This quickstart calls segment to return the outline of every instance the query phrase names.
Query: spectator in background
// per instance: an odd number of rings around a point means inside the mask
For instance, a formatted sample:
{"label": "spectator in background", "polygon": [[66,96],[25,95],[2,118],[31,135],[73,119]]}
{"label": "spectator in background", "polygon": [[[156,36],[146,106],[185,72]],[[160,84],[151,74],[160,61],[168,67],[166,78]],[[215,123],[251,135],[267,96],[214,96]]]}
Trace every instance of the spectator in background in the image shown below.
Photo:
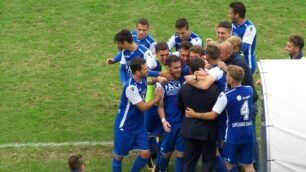
{"label": "spectator in background", "polygon": [[289,37],[286,47],[286,49],[289,55],[290,59],[299,59],[303,58],[303,54],[302,50],[304,46],[304,39],[299,35],[293,35]]}
{"label": "spectator in background", "polygon": [[72,172],[83,172],[84,170],[84,165],[82,159],[82,155],[76,154],[75,155],[71,155],[68,160],[68,164],[71,171]]}

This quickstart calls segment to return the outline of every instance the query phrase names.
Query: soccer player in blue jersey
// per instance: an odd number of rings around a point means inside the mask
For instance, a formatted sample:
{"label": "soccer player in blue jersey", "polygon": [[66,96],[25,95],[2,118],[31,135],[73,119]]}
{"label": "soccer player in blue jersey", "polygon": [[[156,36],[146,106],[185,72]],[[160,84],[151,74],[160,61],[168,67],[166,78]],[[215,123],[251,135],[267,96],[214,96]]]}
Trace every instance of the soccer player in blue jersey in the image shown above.
{"label": "soccer player in blue jersey", "polygon": [[180,108],[179,110],[177,106],[178,96],[178,91],[183,84],[185,78],[181,74],[181,63],[179,57],[174,55],[170,55],[166,60],[167,68],[168,73],[170,74],[172,78],[168,78],[168,81],[163,85],[158,84],[158,88],[163,88],[164,92],[163,98],[158,102],[158,113],[162,122],[164,130],[162,142],[161,147],[161,153],[164,155],[160,163],[160,171],[164,172],[167,169],[170,157],[173,151],[176,150],[176,154],[175,169],[176,172],[180,172],[183,170],[183,166],[184,144],[183,137],[179,134],[182,118],[182,114]]}
{"label": "soccer player in blue jersey", "polygon": [[135,149],[140,150],[139,154],[136,158],[132,167],[131,172],[137,172],[141,170],[141,168],[145,166],[150,155],[150,150],[147,133],[144,127],[143,120],[143,111],[144,111],[150,108],[160,100],[164,92],[160,89],[156,89],[155,96],[151,101],[145,102],[144,101],[146,90],[146,77],[148,74],[148,67],[145,60],[140,58],[135,58],[131,61],[130,65],[132,73],[132,77],[125,82],[122,94],[118,113],[115,120],[114,129],[114,149],[113,151],[114,155],[112,163],[112,167],[114,172],[122,172],[122,161],[125,156],[127,156],[130,150]]}
{"label": "soccer player in blue jersey", "polygon": [[176,29],[176,33],[168,40],[169,51],[170,50],[175,47],[176,51],[178,51],[181,47],[181,43],[184,41],[190,42],[192,45],[196,45],[203,46],[202,43],[202,39],[196,34],[190,30],[188,22],[186,18],[178,18],[175,25]]}
{"label": "soccer player in blue jersey", "polygon": [[153,54],[155,51],[155,47],[157,43],[156,42],[151,35],[148,34],[149,28],[149,23],[147,19],[145,18],[140,18],[136,24],[136,30],[132,32],[132,36],[135,43],[142,45],[151,50]]}
{"label": "soccer player in blue jersey", "polygon": [[220,21],[216,27],[216,32],[217,40],[219,43],[223,42],[229,38],[232,34],[232,26],[230,22],[226,21],[221,21],[221,23]]}
{"label": "soccer player in blue jersey", "polygon": [[177,51],[170,54],[175,55],[179,57],[181,61],[182,70],[182,74],[185,75],[189,75],[190,73],[190,69],[189,65],[190,61],[190,53],[189,51],[192,46],[193,48],[193,46],[190,42],[186,41],[183,41],[181,45],[181,48]]}
{"label": "soccer player in blue jersey", "polygon": [[256,60],[255,56],[256,42],[256,29],[254,25],[250,20],[245,18],[246,10],[246,9],[245,5],[241,2],[237,1],[238,2],[232,2],[229,6],[229,11],[228,15],[232,21],[232,34],[240,37],[242,41],[242,46],[241,48],[244,55],[246,61],[249,65],[250,70],[251,68],[252,73],[254,73],[256,69]]}
{"label": "soccer player in blue jersey", "polygon": [[120,60],[120,79],[121,83],[123,83],[131,77],[131,74],[130,63],[133,58],[141,58],[145,59],[148,64],[148,66],[151,70],[151,68],[155,68],[157,64],[156,59],[153,55],[152,52],[142,45],[137,45],[133,40],[132,35],[129,30],[123,29],[115,35],[114,39],[117,45],[118,49],[123,50],[121,51],[120,51],[116,57],[112,59],[108,59],[107,62],[109,64],[114,64],[112,63]]}
{"label": "soccer player in blue jersey", "polygon": [[214,120],[225,108],[227,117],[227,125],[225,137],[225,142],[223,152],[223,156],[225,161],[226,167],[229,172],[237,172],[236,163],[239,162],[244,166],[246,172],[255,172],[253,166],[254,160],[255,162],[254,151],[255,137],[253,129],[252,117],[251,115],[252,107],[253,89],[249,86],[245,86],[241,85],[242,80],[244,76],[244,71],[241,67],[234,65],[229,65],[227,69],[227,82],[232,89],[228,91],[219,95],[218,99],[211,112],[203,113],[196,113],[193,109],[187,108],[185,112],[187,117],[205,119],[209,119]]}
{"label": "soccer player in blue jersey", "polygon": [[303,58],[303,54],[302,50],[304,46],[304,39],[299,35],[293,35],[289,37],[286,47],[286,49],[289,55],[290,59],[301,59]]}
{"label": "soccer player in blue jersey", "polygon": [[[220,57],[225,64],[228,65],[232,64],[233,65],[237,65],[243,68],[244,72],[244,77],[242,83],[242,85],[248,85],[252,87],[254,89],[252,90],[256,90],[254,84],[253,76],[251,71],[248,65],[244,59],[240,54],[234,52],[234,51],[233,47],[231,43],[227,41],[226,41],[220,44]],[[256,124],[257,105],[258,95],[256,91],[254,91],[253,92],[253,107],[252,109],[253,123]],[[258,163],[256,163],[257,162],[258,162],[259,155],[257,143],[256,144],[255,148],[256,150],[256,162],[254,163],[254,164],[256,171],[260,171],[260,167]],[[253,124],[254,130],[254,134],[256,130],[256,125],[254,125]],[[225,71],[226,69],[226,65],[224,69]]]}
{"label": "soccer player in blue jersey", "polygon": [[[147,165],[149,170],[154,168],[153,160],[155,155],[157,155],[156,164],[156,169],[157,167],[158,169],[161,156],[160,150],[161,136],[163,129],[163,127],[158,115],[157,110],[157,106],[153,106],[153,107],[144,112],[144,123],[146,128],[149,135],[150,148],[152,153],[152,156],[150,160]],[[163,42],[161,42],[156,44],[156,50],[155,54],[157,58],[157,64],[156,68],[155,68],[150,71],[151,73],[155,72],[157,77],[158,76],[160,72],[164,72],[167,70],[166,67],[166,59],[169,55],[169,49],[167,43]],[[155,84],[157,80],[157,78],[152,77],[148,77],[146,100],[146,103],[154,98],[154,92]]]}
{"label": "soccer player in blue jersey", "polygon": [[[148,34],[149,27],[149,23],[147,19],[146,18],[142,18],[138,20],[136,24],[136,30],[131,32],[133,39],[134,42],[138,45],[143,45],[153,53],[155,52],[155,48],[156,42],[152,36]],[[119,49],[119,51],[117,55],[113,58],[108,58],[107,60],[107,64],[113,64],[120,61],[121,59],[120,52],[121,54],[122,49]]]}

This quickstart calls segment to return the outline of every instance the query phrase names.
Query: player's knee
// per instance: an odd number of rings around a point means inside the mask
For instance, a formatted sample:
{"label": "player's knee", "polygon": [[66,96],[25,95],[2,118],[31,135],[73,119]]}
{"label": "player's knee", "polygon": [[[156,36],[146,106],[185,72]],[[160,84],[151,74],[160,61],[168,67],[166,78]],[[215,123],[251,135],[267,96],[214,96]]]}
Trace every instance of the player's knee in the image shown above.
{"label": "player's knee", "polygon": [[233,167],[233,165],[227,162],[225,162],[225,165],[227,170],[231,170]]}
{"label": "player's knee", "polygon": [[144,159],[148,159],[151,155],[150,151],[141,151],[140,153],[140,157]]}
{"label": "player's knee", "polygon": [[165,159],[169,159],[171,155],[171,153],[162,153],[163,158]]}
{"label": "player's knee", "polygon": [[248,164],[250,165],[244,165],[245,172],[255,172],[255,168],[254,170],[253,164]]}
{"label": "player's knee", "polygon": [[115,153],[113,156],[113,158],[119,161],[122,161],[124,157],[116,155]]}
{"label": "player's knee", "polygon": [[179,158],[183,158],[184,157],[184,153],[182,152],[180,152],[176,151],[176,156]]}

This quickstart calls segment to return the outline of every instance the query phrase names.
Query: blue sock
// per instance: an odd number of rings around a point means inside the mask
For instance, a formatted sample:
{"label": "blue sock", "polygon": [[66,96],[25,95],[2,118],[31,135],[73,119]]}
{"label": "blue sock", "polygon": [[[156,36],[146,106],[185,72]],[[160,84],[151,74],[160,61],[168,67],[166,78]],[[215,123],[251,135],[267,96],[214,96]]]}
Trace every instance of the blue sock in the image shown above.
{"label": "blue sock", "polygon": [[112,166],[113,172],[121,172],[122,170],[122,161],[116,160],[118,159],[113,158],[112,162]]}
{"label": "blue sock", "polygon": [[175,163],[175,172],[183,172],[183,168],[184,158],[181,158],[177,157]]}
{"label": "blue sock", "polygon": [[224,161],[222,157],[220,156],[222,155],[217,155],[219,156],[216,156],[215,160],[216,172],[226,172],[226,169]]}
{"label": "blue sock", "polygon": [[132,168],[130,172],[139,172],[146,164],[148,160],[149,159],[144,159],[142,158],[138,155],[135,160]]}
{"label": "blue sock", "polygon": [[234,167],[230,170],[227,170],[227,172],[238,172],[238,170],[236,166],[232,166]]}
{"label": "blue sock", "polygon": [[157,167],[159,168],[160,166],[161,161],[162,157],[162,155],[160,151],[161,141],[159,141],[157,145],[157,153],[156,166]]}
{"label": "blue sock", "polygon": [[161,172],[165,172],[168,166],[169,160],[171,158],[166,159],[163,157],[162,156],[160,163],[160,170]]}

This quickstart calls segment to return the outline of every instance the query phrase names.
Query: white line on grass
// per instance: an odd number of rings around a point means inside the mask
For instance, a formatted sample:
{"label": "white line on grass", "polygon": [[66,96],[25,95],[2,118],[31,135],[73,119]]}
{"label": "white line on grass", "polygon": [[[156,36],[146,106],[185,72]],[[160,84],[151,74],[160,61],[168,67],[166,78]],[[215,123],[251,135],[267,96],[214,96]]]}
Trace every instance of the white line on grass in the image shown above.
{"label": "white line on grass", "polygon": [[3,148],[14,148],[31,147],[52,147],[69,146],[84,146],[105,145],[112,145],[113,143],[113,141],[84,141],[82,142],[45,142],[27,143],[14,143],[4,144],[0,144],[0,149]]}

